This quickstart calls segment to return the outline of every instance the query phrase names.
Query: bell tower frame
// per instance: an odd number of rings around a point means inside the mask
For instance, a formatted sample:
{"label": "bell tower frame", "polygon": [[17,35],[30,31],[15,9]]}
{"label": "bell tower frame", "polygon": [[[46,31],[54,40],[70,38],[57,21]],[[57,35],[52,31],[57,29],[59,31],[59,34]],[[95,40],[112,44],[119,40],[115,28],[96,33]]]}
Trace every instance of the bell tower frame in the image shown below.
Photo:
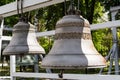
{"label": "bell tower frame", "polygon": [[[59,79],[57,74],[53,74],[39,73],[20,73],[16,72],[15,67],[15,57],[13,56],[11,56],[10,64],[11,68],[11,74],[10,76],[11,80],[15,80],[15,77],[30,77],[45,78],[52,78]],[[119,80],[120,78],[120,76],[118,75],[103,75],[105,76],[99,75],[88,75],[72,74],[65,74],[64,77],[64,79],[80,79],[89,80],[93,80],[97,79],[98,80],[104,80],[102,79],[110,80],[108,79],[113,80]],[[91,25],[91,30],[94,30],[104,28],[118,27],[119,24],[120,26],[120,20],[118,20],[116,21],[108,22],[100,24]],[[13,11],[13,13],[12,12],[12,11],[9,11],[10,9],[8,9],[11,4],[6,4],[8,5],[4,5],[4,7],[2,5],[0,8],[0,10],[3,10],[3,7],[5,10],[5,11],[6,12],[2,13],[3,11],[0,11],[0,15],[4,16],[2,17],[12,16],[13,14],[14,13],[15,14],[16,14],[15,9],[15,7],[11,7],[14,8],[10,10],[14,10]],[[53,35],[54,35],[54,31],[50,31],[48,32],[38,33],[37,37],[38,36],[45,36],[50,35],[48,36]],[[48,0],[52,2],[47,3],[43,3],[47,5],[46,6],[51,4],[52,6],[53,1],[56,5],[56,3],[61,1],[61,2],[65,0]],[[31,10],[35,9],[39,8],[38,7],[33,6],[37,4],[33,3],[33,2],[37,2],[36,3],[40,1],[43,1],[41,0],[33,0],[31,6],[32,4]],[[115,29],[111,32],[113,32],[115,39],[117,35],[116,34],[116,29]],[[111,20],[115,20],[115,16],[117,12],[116,13],[114,12],[115,8],[113,11],[113,19]],[[30,5],[30,3],[27,4],[27,1],[31,1],[29,0],[25,0],[26,2],[26,5]],[[118,66],[116,66],[116,71],[118,71],[119,68],[117,67],[119,66],[117,63]],[[43,4],[38,3],[40,5],[41,5],[42,8],[43,6]],[[116,10],[116,12],[119,8],[120,10],[120,7]],[[112,9],[111,7],[111,11],[112,13]],[[14,4],[16,3],[14,2],[13,2]],[[29,10],[30,12],[30,9],[28,9]],[[29,8],[29,6],[27,7]],[[115,40],[117,40],[116,38]],[[119,73],[115,73],[117,74]],[[44,6],[45,8],[45,5]],[[40,6],[39,7],[40,9]]]}
{"label": "bell tower frame", "polygon": [[[112,73],[112,69],[113,63],[114,61],[115,65],[114,64],[115,68],[115,75],[119,75],[119,64],[118,53],[119,55],[118,50],[118,42],[117,29],[116,27],[112,28],[111,29],[111,30],[113,38],[113,45],[110,51],[106,57],[107,62],[110,58],[110,64],[108,70],[108,75]],[[120,8],[120,6],[116,6],[118,7],[112,7],[110,8],[111,16],[111,20],[114,21],[116,20],[115,17],[118,12],[118,11]],[[101,68],[100,73],[101,74],[103,70],[103,68]]]}

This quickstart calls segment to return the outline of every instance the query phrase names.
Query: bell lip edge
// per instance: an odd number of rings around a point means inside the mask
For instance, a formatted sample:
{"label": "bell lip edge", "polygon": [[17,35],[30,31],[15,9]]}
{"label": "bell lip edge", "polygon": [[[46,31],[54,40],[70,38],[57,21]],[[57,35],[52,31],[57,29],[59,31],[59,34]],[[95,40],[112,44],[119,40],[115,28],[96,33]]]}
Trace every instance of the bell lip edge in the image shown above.
{"label": "bell lip edge", "polygon": [[7,55],[5,56],[10,55],[32,55],[43,54],[47,54],[43,51],[39,51],[39,54],[38,52],[34,53],[36,52],[32,53],[26,52],[22,53],[10,52],[3,52],[3,55]]}
{"label": "bell lip edge", "polygon": [[102,65],[98,66],[100,65],[94,66],[86,66],[78,67],[72,66],[74,67],[70,66],[66,66],[62,67],[58,66],[52,66],[54,67],[50,66],[52,67],[48,66],[43,66],[42,64],[41,68],[56,69],[82,69],[89,68],[87,69],[96,68],[101,68],[108,67],[106,65]]}

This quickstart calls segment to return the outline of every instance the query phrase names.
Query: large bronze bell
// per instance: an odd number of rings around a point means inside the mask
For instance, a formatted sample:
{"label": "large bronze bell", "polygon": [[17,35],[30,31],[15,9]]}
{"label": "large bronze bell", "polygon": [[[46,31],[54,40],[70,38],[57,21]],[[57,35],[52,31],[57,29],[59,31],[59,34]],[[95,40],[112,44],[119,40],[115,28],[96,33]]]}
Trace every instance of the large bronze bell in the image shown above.
{"label": "large bronze bell", "polygon": [[35,31],[35,26],[32,25],[32,24],[22,21],[20,21],[14,26],[13,31],[13,35],[12,40],[11,40],[9,45],[4,49],[3,54],[4,55],[15,55],[28,54],[26,55],[33,54],[44,54],[45,52],[43,48],[41,47],[37,41]]}
{"label": "large bronze bell", "polygon": [[70,14],[65,16],[60,20],[58,21],[56,25],[55,36],[55,40],[53,46],[51,50],[48,54],[43,60],[42,62],[42,66],[43,68],[60,69],[73,69],[90,68],[99,68],[104,67],[106,66],[106,62],[104,58],[98,53],[93,44],[91,35],[90,26],[89,22],[81,16],[76,13],[74,14]]}

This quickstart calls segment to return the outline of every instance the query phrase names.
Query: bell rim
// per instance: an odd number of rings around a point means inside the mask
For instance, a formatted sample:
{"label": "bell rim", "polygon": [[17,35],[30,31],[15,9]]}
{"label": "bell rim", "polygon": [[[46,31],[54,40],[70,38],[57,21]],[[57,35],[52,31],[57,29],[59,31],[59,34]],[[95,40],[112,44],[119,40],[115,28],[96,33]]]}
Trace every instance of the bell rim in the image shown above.
{"label": "bell rim", "polygon": [[45,54],[45,52],[44,51],[41,51],[37,52],[29,52],[31,53],[27,52],[21,52],[23,53],[17,52],[3,52],[3,55],[32,55],[41,54]]}
{"label": "bell rim", "polygon": [[108,65],[101,65],[93,66],[95,65],[91,66],[81,66],[83,67],[79,66],[46,66],[42,65],[41,68],[56,69],[85,69],[86,68],[90,69],[93,68],[91,69],[96,68],[103,68],[107,66]]}

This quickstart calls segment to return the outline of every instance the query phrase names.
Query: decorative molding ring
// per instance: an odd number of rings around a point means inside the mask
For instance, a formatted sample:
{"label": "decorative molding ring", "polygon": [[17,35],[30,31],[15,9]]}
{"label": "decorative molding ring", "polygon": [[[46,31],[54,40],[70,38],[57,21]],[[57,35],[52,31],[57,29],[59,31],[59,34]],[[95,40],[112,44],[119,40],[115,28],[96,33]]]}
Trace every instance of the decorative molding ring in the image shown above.
{"label": "decorative molding ring", "polygon": [[73,26],[78,27],[90,27],[90,25],[84,22],[70,22],[66,23],[68,22],[64,23],[58,24],[57,23],[56,28],[65,27],[75,27]]}
{"label": "decorative molding ring", "polygon": [[83,39],[87,40],[92,39],[91,36],[91,34],[89,33],[79,33],[74,32],[70,33],[59,33],[55,34],[55,40],[64,39]]}

